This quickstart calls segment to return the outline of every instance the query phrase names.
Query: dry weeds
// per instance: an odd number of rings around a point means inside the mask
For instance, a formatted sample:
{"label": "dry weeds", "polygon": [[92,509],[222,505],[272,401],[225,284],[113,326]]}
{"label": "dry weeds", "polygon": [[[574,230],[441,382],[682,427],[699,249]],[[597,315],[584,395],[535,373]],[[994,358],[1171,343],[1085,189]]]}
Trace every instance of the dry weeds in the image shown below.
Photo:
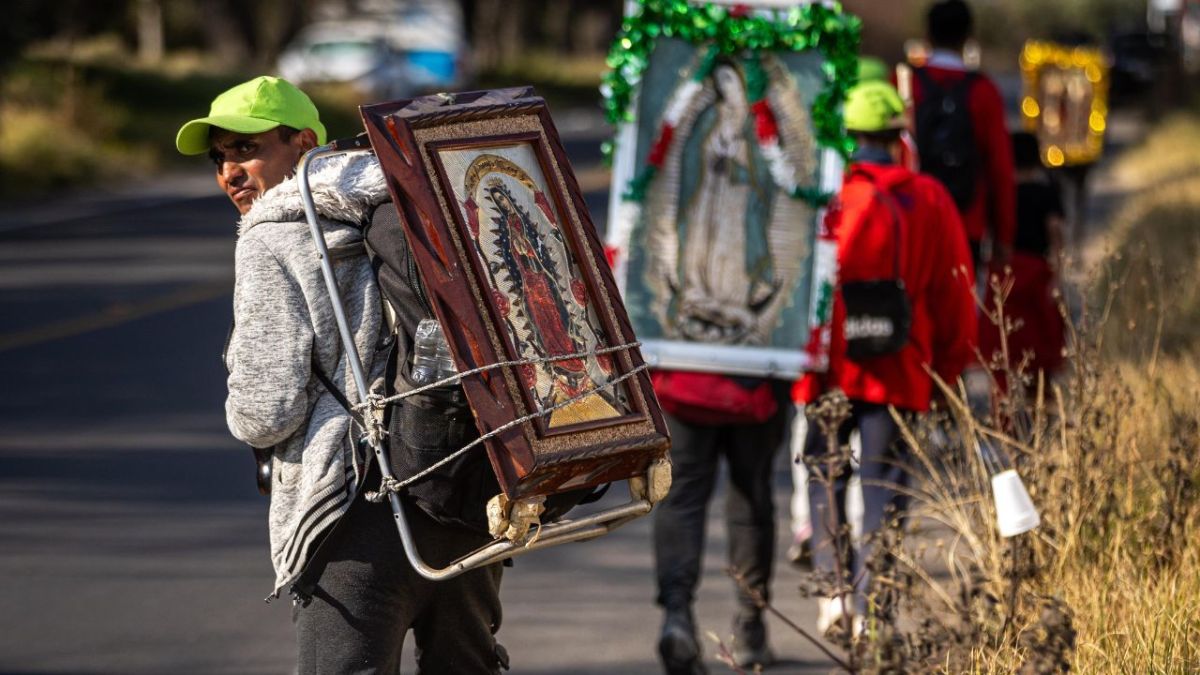
{"label": "dry weeds", "polygon": [[[870,617],[864,637],[844,644],[840,665],[851,672],[1030,673],[1187,673],[1200,671],[1200,491],[1200,369],[1192,324],[1194,292],[1168,290],[1161,261],[1145,250],[1113,258],[1096,276],[1094,299],[1069,332],[1066,370],[1055,379],[1026,371],[1024,355],[1004,354],[989,360],[994,374],[991,413],[972,412],[963,386],[940,383],[944,400],[933,414],[901,427],[911,449],[912,499],[908,531],[896,530],[881,546],[888,554],[873,563],[877,578],[873,606],[891,608]],[[998,535],[989,477],[1005,466],[1019,470],[1043,519],[1039,529],[1007,540]],[[836,590],[829,579],[814,579],[808,592],[817,596]],[[1004,394],[994,380],[1023,383]],[[994,280],[990,291],[1004,297],[1004,285]],[[995,313],[987,318],[1001,326],[1005,317]]]}
{"label": "dry weeds", "polygon": [[[1024,372],[1018,355],[992,363],[1012,381],[1025,383],[1006,394],[995,390],[991,415],[972,414],[965,391],[941,384],[945,401],[937,412],[913,424],[899,420],[912,451],[913,488],[907,542],[898,530],[881,544],[888,554],[873,563],[879,581],[873,591],[873,606],[891,608],[869,616],[866,636],[843,644],[842,667],[853,672],[1107,673],[1194,672],[1200,669],[1200,543],[1194,533],[1200,514],[1200,369],[1189,354],[1163,358],[1155,346],[1162,338],[1154,329],[1140,331],[1140,359],[1117,356],[1105,348],[1103,326],[1087,316],[1070,338],[1068,374],[1056,380]],[[1017,468],[1043,517],[1040,529],[1008,540],[998,536],[989,478],[1002,466]],[[815,595],[837,591],[829,579],[814,579],[810,591]],[[1168,324],[1170,318],[1147,316],[1146,327]],[[1171,312],[1167,304],[1148,307],[1146,314]],[[1096,321],[1112,319],[1101,311]]]}

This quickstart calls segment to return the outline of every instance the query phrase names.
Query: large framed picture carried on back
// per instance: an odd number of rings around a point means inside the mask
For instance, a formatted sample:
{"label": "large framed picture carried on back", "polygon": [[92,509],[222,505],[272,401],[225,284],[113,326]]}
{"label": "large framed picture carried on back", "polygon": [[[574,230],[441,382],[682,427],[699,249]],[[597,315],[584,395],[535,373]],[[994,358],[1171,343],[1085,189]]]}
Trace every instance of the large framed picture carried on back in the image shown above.
{"label": "large framed picture carried on back", "polygon": [[617,125],[608,242],[633,326],[652,365],[674,369],[786,378],[825,368],[830,301],[836,274],[836,246],[820,232],[825,203],[839,187],[850,142],[842,127],[840,105],[856,73],[858,19],[822,3],[687,3],[674,0],[637,0],[612,48],[603,87],[609,121]]}
{"label": "large framed picture carried on back", "polygon": [[427,97],[363,107],[369,139],[384,169],[429,300],[443,328],[460,373],[492,367],[462,378],[464,389],[482,435],[501,430],[486,443],[501,488],[509,498],[552,494],[646,474],[649,464],[663,456],[670,441],[632,330],[582,197],[544,101],[530,87]]}

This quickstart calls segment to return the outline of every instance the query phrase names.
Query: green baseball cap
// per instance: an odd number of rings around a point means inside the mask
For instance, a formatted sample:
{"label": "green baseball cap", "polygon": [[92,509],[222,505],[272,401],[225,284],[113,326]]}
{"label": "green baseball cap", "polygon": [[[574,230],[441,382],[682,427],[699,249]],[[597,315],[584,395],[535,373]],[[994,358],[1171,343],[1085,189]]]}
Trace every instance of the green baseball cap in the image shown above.
{"label": "green baseball cap", "polygon": [[903,128],[905,124],[905,106],[896,89],[888,82],[873,80],[857,84],[848,91],[843,113],[847,130],[870,133]]}
{"label": "green baseball cap", "polygon": [[286,80],[268,76],[260,76],[223,92],[213,100],[208,116],[190,121],[183,125],[177,134],[176,145],[179,152],[185,155],[203,154],[209,150],[209,129],[215,127],[238,133],[253,134],[261,133],[283,125],[299,130],[312,129],[316,134],[319,145],[326,142],[326,131],[319,119],[318,110],[308,96]]}
{"label": "green baseball cap", "polygon": [[868,56],[863,56],[858,59],[857,77],[859,82],[863,82],[876,80],[885,81],[889,80],[889,68],[883,61],[877,58]]}

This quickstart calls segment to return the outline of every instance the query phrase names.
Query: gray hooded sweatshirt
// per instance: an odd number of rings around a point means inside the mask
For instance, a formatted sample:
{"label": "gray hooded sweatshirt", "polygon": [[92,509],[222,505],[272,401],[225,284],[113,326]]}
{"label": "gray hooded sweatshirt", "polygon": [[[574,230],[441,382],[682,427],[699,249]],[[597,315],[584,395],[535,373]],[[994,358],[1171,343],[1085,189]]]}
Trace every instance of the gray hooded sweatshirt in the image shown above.
{"label": "gray hooded sweatshirt", "polygon": [[[360,400],[342,349],[330,299],[323,281],[318,256],[305,218],[297,180],[292,178],[265,192],[239,222],[235,269],[234,327],[226,353],[228,374],[227,423],[234,437],[254,447],[275,447],[269,519],[270,553],[276,573],[275,594],[293,581],[303,568],[320,537],[348,509],[364,471],[364,460],[352,441],[351,417],[313,374],[314,363],[354,404]],[[348,155],[319,160],[309,174],[314,200],[329,247],[342,247],[362,241],[360,226],[375,206],[390,199],[379,164],[373,155]],[[332,256],[346,314],[373,390],[378,386],[387,355],[378,352],[381,323],[380,295],[368,258],[361,251],[339,258]]]}

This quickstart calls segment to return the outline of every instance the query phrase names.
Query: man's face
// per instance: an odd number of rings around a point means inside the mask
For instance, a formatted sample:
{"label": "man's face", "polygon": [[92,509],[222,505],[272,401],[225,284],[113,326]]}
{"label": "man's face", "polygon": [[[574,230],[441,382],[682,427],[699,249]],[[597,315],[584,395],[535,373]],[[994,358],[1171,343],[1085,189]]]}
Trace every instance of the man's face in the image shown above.
{"label": "man's face", "polygon": [[315,133],[307,129],[294,133],[286,141],[280,129],[274,129],[258,134],[244,134],[214,128],[211,135],[209,155],[216,165],[216,178],[219,186],[230,198],[240,213],[245,214],[256,199],[269,189],[279,184],[291,175],[303,153],[316,145]]}

